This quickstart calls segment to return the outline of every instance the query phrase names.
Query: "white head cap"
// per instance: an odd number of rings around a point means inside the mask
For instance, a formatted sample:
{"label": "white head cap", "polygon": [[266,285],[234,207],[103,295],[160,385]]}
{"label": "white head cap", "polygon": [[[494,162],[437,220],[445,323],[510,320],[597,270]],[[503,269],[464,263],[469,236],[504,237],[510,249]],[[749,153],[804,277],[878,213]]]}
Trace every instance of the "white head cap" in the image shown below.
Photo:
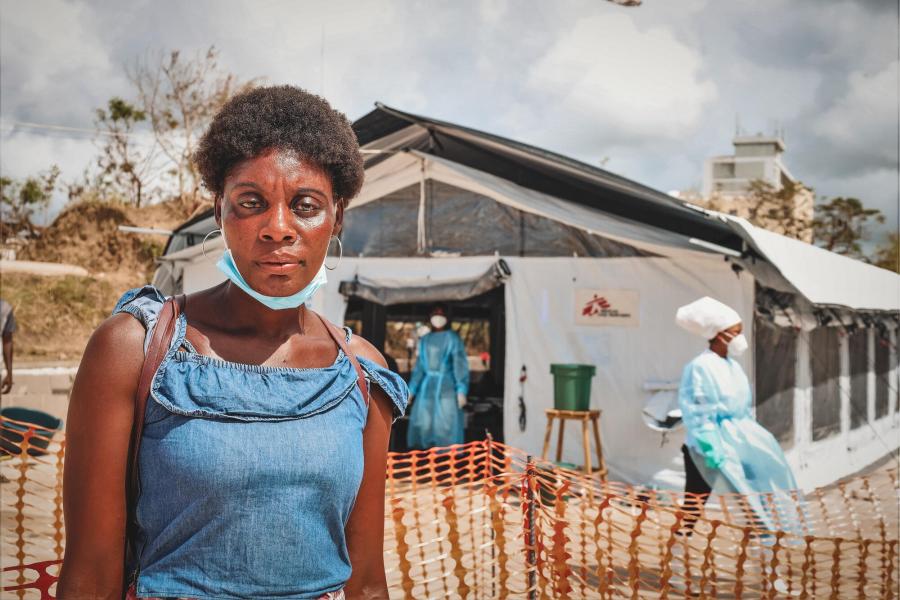
{"label": "white head cap", "polygon": [[721,302],[710,297],[704,297],[679,308],[676,314],[676,324],[693,334],[700,336],[707,340],[714,338],[718,333],[735,325],[742,321],[741,317],[735,310]]}

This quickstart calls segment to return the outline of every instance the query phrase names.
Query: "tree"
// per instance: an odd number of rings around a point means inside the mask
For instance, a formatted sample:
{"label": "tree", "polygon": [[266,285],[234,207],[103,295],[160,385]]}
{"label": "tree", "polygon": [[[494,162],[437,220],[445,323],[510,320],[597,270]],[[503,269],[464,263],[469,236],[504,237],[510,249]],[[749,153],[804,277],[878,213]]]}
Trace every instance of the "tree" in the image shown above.
{"label": "tree", "polygon": [[136,61],[128,70],[128,77],[137,89],[139,111],[148,118],[158,148],[174,165],[169,173],[176,180],[179,197],[191,203],[196,202],[200,184],[200,177],[191,159],[202,133],[214,115],[230,97],[256,85],[256,80],[241,82],[234,75],[224,72],[218,65],[218,51],[212,45],[205,52],[186,58],[177,50],[162,55],[149,55]]}
{"label": "tree", "polygon": [[861,201],[855,198],[835,197],[825,204],[815,206],[815,218],[813,222],[814,239],[816,244],[828,250],[851,257],[865,259],[860,243],[868,238],[867,226],[871,220],[882,224],[885,218],[878,209],[866,209]]}
{"label": "tree", "polygon": [[0,177],[0,215],[2,215],[2,239],[26,230],[32,238],[36,233],[36,228],[32,220],[33,216],[37,211],[48,207],[57,186],[60,170],[56,165],[52,165],[48,170],[35,176],[29,176],[23,182],[7,177]]}
{"label": "tree", "polygon": [[786,180],[779,190],[766,181],[756,180],[750,183],[750,192],[748,200],[749,210],[749,220],[756,225],[769,229],[790,237],[811,241],[810,230],[812,223],[812,211],[804,211],[801,205],[805,199],[810,205],[813,201],[813,193],[798,182]]}
{"label": "tree", "polygon": [[750,182],[747,194],[733,199],[715,195],[707,201],[707,206],[714,210],[743,216],[754,225],[784,235],[809,242],[811,238],[813,192],[801,183],[787,180],[781,188],[777,190],[771,183],[761,180],[755,180]]}
{"label": "tree", "polygon": [[874,265],[900,273],[900,234],[894,232],[888,234],[886,242],[876,250],[874,258]]}
{"label": "tree", "polygon": [[100,135],[101,153],[97,160],[99,171],[97,179],[98,187],[115,192],[122,197],[131,199],[137,207],[141,206],[146,180],[149,176],[154,157],[153,151],[141,151],[134,140],[135,126],[146,120],[146,113],[128,102],[118,97],[113,97],[108,102],[106,109],[96,109],[95,125]]}

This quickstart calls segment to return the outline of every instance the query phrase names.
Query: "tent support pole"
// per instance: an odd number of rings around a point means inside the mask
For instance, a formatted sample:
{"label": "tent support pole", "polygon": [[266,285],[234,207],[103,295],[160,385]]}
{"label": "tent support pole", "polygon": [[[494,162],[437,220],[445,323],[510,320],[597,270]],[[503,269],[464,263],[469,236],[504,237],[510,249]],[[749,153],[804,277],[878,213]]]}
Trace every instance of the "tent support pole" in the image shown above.
{"label": "tent support pole", "polygon": [[417,252],[421,255],[425,253],[426,242],[425,221],[426,182],[426,166],[424,157],[419,157],[420,161],[420,194],[417,219]]}

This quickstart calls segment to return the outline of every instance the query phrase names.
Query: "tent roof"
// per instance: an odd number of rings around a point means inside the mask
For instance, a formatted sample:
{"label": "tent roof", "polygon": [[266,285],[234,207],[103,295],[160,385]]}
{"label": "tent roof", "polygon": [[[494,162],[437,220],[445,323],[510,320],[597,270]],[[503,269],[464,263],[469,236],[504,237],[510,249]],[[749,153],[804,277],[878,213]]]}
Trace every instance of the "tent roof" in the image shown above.
{"label": "tent roof", "polygon": [[737,217],[725,216],[728,222],[798,291],[814,305],[844,307],[867,311],[900,311],[900,277],[894,272],[834,253],[819,247],[754,226],[745,220]]}
{"label": "tent roof", "polygon": [[[486,176],[494,176],[490,181],[505,180],[521,188],[535,191],[530,203],[533,211],[550,197],[567,202],[535,212],[552,212],[558,220],[567,221],[554,209],[581,206],[614,218],[623,233],[626,223],[651,226],[660,234],[664,230],[696,242],[706,242],[735,251],[746,258],[760,257],[772,266],[788,285],[815,305],[840,306],[862,311],[897,311],[900,307],[900,277],[893,273],[754,226],[745,221],[699,208],[646,186],[585,163],[543,149],[463,126],[405,112],[377,103],[376,108],[353,124],[362,147],[371,152],[366,162],[367,171],[399,151],[416,151],[442,158],[442,165],[483,184]],[[602,235],[614,233],[595,227]],[[474,169],[486,175],[476,177]]]}
{"label": "tent roof", "polygon": [[174,229],[173,233],[168,239],[164,250],[163,255],[168,255],[190,245],[180,238],[188,236],[205,236],[209,231],[209,227],[208,220],[214,216],[214,208],[210,208],[198,213]]}
{"label": "tent roof", "polygon": [[[354,128],[361,144],[365,150],[419,150],[502,178],[524,187],[621,218],[667,230],[738,251],[742,250],[742,238],[719,219],[714,219],[659,191],[593,166],[549,151],[463,126],[403,112],[377,103],[376,109],[354,122]],[[374,154],[367,159],[368,168],[384,159],[385,154]]]}
{"label": "tent roof", "polygon": [[707,253],[711,250],[671,231],[621,218],[521,186],[507,180],[444,158],[414,150],[391,154],[377,164],[366,169],[366,182],[359,196],[353,200],[348,210],[352,211],[395,191],[418,183],[423,178],[440,181],[458,188],[471,191],[518,210],[545,218],[655,254],[674,257],[689,253]]}

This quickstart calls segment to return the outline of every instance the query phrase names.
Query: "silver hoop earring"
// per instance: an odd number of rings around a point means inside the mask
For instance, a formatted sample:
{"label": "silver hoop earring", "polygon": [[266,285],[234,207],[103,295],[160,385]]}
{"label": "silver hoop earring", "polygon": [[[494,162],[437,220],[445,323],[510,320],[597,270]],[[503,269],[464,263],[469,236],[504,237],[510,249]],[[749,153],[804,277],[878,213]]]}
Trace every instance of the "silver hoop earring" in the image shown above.
{"label": "silver hoop earring", "polygon": [[206,234],[206,235],[203,239],[201,246],[201,250],[204,258],[208,258],[207,253],[205,249],[205,245],[210,235],[217,233],[221,234],[221,229],[215,229]]}
{"label": "silver hoop earring", "polygon": [[[342,243],[339,237],[333,235],[333,239],[337,240],[339,249],[339,258],[337,264],[330,268],[327,264],[324,264],[325,268],[329,270],[335,270],[339,266],[342,259],[343,252]],[[329,244],[330,247],[330,241]]]}

